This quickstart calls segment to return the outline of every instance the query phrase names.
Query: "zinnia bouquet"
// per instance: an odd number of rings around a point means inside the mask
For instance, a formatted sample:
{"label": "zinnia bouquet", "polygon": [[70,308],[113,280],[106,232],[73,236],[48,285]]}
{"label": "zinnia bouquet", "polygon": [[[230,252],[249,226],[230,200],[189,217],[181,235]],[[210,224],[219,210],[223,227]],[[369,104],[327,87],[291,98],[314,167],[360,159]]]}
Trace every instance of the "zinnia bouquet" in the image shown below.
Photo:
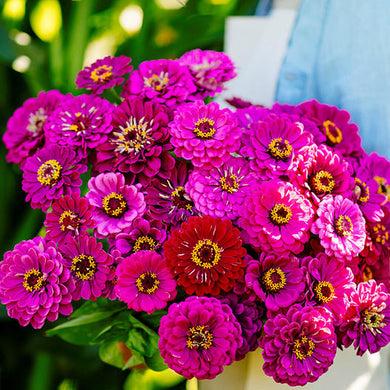
{"label": "zinnia bouquet", "polygon": [[[90,92],[75,96],[52,90],[27,100],[10,118],[3,139],[8,150],[7,161],[20,165],[23,175],[22,187],[32,208],[40,209],[47,214],[41,236],[17,243],[0,264],[0,297],[10,316],[23,325],[41,329],[49,321],[60,321],[46,332],[73,343],[99,345],[102,360],[122,368],[143,364],[157,371],[169,367],[186,378],[211,379],[221,373],[224,368],[259,347],[263,349],[264,371],[278,382],[301,386],[316,380],[332,366],[337,348],[353,347],[358,355],[377,352],[390,341],[390,269],[390,162],[375,153],[368,155],[362,148],[357,126],[350,122],[349,112],[312,100],[295,106],[276,104],[270,109],[235,98],[228,101],[233,109],[223,108],[212,100],[235,75],[234,64],[224,53],[198,50],[188,52],[178,59],[145,61],[134,71],[129,56],[104,57],[78,73],[76,85]],[[122,360],[123,347],[131,349],[131,359]]]}

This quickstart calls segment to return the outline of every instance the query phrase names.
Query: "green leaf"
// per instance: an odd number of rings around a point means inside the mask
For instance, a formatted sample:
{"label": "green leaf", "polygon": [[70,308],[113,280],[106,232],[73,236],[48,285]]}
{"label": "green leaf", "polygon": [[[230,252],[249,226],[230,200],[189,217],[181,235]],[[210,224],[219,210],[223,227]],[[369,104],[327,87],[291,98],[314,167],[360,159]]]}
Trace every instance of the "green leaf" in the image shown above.
{"label": "green leaf", "polygon": [[154,353],[152,357],[146,357],[145,355],[145,364],[151,369],[155,371],[162,371],[168,368],[168,367],[161,355],[161,354],[158,348],[157,351]]}
{"label": "green leaf", "polygon": [[144,358],[141,354],[136,351],[132,351],[132,355],[131,357],[122,368],[124,370],[138,365],[144,363]]}
{"label": "green leaf", "polygon": [[99,349],[99,356],[102,361],[118,368],[122,368],[124,365],[123,361],[122,354],[121,354],[116,341],[112,342],[106,342],[101,345]]}

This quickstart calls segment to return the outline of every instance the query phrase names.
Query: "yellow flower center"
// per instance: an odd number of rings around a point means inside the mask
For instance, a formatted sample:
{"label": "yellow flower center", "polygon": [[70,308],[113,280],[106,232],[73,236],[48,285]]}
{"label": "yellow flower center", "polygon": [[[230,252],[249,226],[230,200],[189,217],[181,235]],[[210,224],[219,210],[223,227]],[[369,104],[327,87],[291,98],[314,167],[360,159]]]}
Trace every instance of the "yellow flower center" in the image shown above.
{"label": "yellow flower center", "polygon": [[62,213],[59,219],[59,224],[62,231],[68,230],[74,231],[78,229],[80,224],[78,216],[71,211],[67,210]]}
{"label": "yellow flower center", "polygon": [[367,203],[370,197],[369,187],[368,187],[366,183],[361,181],[359,178],[355,178],[355,190],[354,190],[357,197],[358,202],[361,203]]}
{"label": "yellow flower center", "polygon": [[240,187],[237,181],[237,179],[236,175],[233,174],[228,177],[221,177],[219,181],[220,188],[224,191],[231,193],[236,192]]}
{"label": "yellow flower center", "polygon": [[378,192],[380,194],[382,194],[386,196],[387,197],[387,201],[390,201],[390,186],[383,177],[375,176],[374,179],[378,184],[379,185]]}
{"label": "yellow flower center", "polygon": [[136,281],[136,285],[138,289],[139,292],[144,293],[150,294],[154,293],[157,289],[160,283],[160,282],[157,278],[156,274],[151,272],[144,272],[138,277]]}
{"label": "yellow flower center", "polygon": [[304,360],[309,356],[311,356],[314,350],[315,346],[313,341],[305,336],[302,337],[297,339],[296,339],[293,346],[292,351],[296,356],[299,360]]}
{"label": "yellow flower center", "polygon": [[140,236],[136,241],[133,247],[133,252],[137,252],[141,250],[144,250],[155,251],[157,244],[155,240],[148,236]]}
{"label": "yellow flower center", "polygon": [[325,128],[325,132],[327,139],[328,143],[332,145],[338,144],[344,139],[340,130],[335,124],[335,123],[329,120],[327,120],[323,122],[323,127]]}
{"label": "yellow flower center", "polygon": [[59,181],[62,169],[63,169],[59,162],[55,160],[49,160],[42,164],[39,168],[37,174],[37,178],[40,183],[45,186],[52,186],[54,185]]}
{"label": "yellow flower center", "polygon": [[43,275],[41,271],[37,269],[33,268],[29,270],[24,274],[24,279],[23,286],[26,290],[32,292],[40,289],[43,287],[44,283]]}
{"label": "yellow flower center", "polygon": [[91,73],[90,78],[96,83],[104,84],[110,80],[113,74],[112,71],[111,73],[112,68],[111,66],[103,65],[94,69]]}
{"label": "yellow flower center", "polygon": [[193,131],[195,135],[199,138],[204,139],[208,139],[212,138],[216,131],[214,127],[213,127],[215,123],[213,120],[206,118],[200,118],[195,124],[194,130]]}
{"label": "yellow flower center", "polygon": [[270,213],[270,220],[276,225],[285,225],[289,222],[292,217],[292,213],[291,209],[287,206],[283,204],[275,204],[271,210]]}
{"label": "yellow flower center", "polygon": [[193,202],[189,199],[188,195],[186,194],[183,186],[178,186],[173,190],[171,194],[172,202],[174,207],[180,209],[185,209],[189,211],[192,210],[193,206]]}
{"label": "yellow flower center", "polygon": [[369,307],[363,310],[361,317],[362,323],[364,330],[370,330],[373,335],[382,333],[381,328],[385,327],[386,323],[384,321],[385,315],[381,312],[386,308],[386,304],[384,302],[378,306],[376,306],[373,304]]}
{"label": "yellow flower center", "polygon": [[271,156],[278,160],[281,159],[281,160],[285,160],[291,155],[292,151],[293,150],[291,145],[288,140],[282,140],[282,138],[274,138],[270,143],[268,147],[268,151]]}
{"label": "yellow flower center", "polygon": [[96,271],[96,263],[93,257],[89,255],[81,254],[72,259],[71,271],[73,271],[78,279],[83,280],[89,280],[93,278]]}
{"label": "yellow flower center", "polygon": [[221,254],[223,251],[223,249],[209,239],[205,239],[197,241],[198,242],[193,249],[191,255],[191,260],[197,265],[205,269],[209,269],[217,265],[221,258]]}
{"label": "yellow flower center", "polygon": [[202,350],[207,350],[212,346],[213,342],[213,336],[211,332],[203,325],[197,325],[199,326],[189,328],[187,335],[187,347],[191,349]]}
{"label": "yellow flower center", "polygon": [[329,172],[322,170],[320,170],[320,171],[316,173],[309,178],[309,184],[313,192],[318,195],[331,193],[335,186],[335,182],[333,177]]}
{"label": "yellow flower center", "polygon": [[149,87],[153,89],[157,92],[161,92],[167,85],[169,82],[168,74],[161,71],[160,75],[154,74],[149,78],[145,77],[144,80],[144,85],[145,87]]}
{"label": "yellow flower center", "polygon": [[387,242],[389,238],[389,234],[384,225],[378,223],[373,227],[372,232],[372,237],[374,241],[382,245],[385,245]]}
{"label": "yellow flower center", "polygon": [[127,208],[127,204],[122,195],[114,192],[111,192],[111,193],[104,197],[103,201],[102,202],[103,207],[107,215],[118,218],[122,217],[125,212]]}
{"label": "yellow flower center", "polygon": [[330,282],[326,281],[322,281],[317,283],[316,287],[314,289],[315,295],[318,301],[322,303],[326,303],[332,300],[334,296],[334,288],[333,286]]}
{"label": "yellow flower center", "polygon": [[345,237],[351,235],[351,233],[353,229],[353,225],[351,220],[348,216],[342,215],[340,215],[337,219],[335,223],[335,228],[337,235]]}
{"label": "yellow flower center", "polygon": [[279,267],[277,268],[271,268],[263,274],[262,279],[262,283],[264,287],[267,291],[271,293],[275,293],[281,290],[286,284],[286,276],[284,272]]}

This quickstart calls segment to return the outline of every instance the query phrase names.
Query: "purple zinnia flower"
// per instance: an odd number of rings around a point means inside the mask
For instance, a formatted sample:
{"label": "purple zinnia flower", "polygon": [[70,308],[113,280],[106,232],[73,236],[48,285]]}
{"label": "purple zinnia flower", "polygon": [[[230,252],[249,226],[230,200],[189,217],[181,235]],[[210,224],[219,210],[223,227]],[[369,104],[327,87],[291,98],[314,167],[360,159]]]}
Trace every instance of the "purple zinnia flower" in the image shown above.
{"label": "purple zinnia flower", "polygon": [[79,194],[75,193],[68,197],[68,195],[53,202],[51,212],[47,214],[44,224],[46,228],[47,237],[59,245],[65,242],[70,237],[74,237],[87,232],[87,229],[92,229],[95,227],[95,223],[91,218],[94,207],[90,205],[85,198],[80,198]]}
{"label": "purple zinnia flower", "polygon": [[235,118],[229,109],[221,109],[217,103],[213,102],[206,105],[201,100],[197,102],[180,107],[176,112],[174,119],[170,124],[171,143],[175,148],[175,154],[192,162],[194,166],[202,166],[206,169],[210,169],[213,167],[219,167],[230,158],[230,153],[236,152],[240,144],[240,138],[242,131],[238,126]]}
{"label": "purple zinnia flower", "polygon": [[264,335],[260,340],[260,345],[263,349],[264,364],[263,369],[266,374],[273,377],[276,382],[289,384],[291,386],[303,385],[317,380],[322,374],[326,372],[333,362],[337,349],[335,332],[330,313],[325,308],[308,306],[303,308],[299,305],[292,305],[286,314],[278,314],[263,325]]}
{"label": "purple zinnia flower", "polygon": [[118,250],[114,249],[108,256],[111,258],[110,262],[109,271],[105,285],[104,289],[102,291],[102,297],[110,300],[114,300],[119,299],[119,295],[118,295],[115,287],[117,283],[117,278],[116,271],[117,267],[123,260],[123,258]]}
{"label": "purple zinnia flower", "polygon": [[192,78],[186,66],[182,65],[177,61],[169,59],[161,59],[159,60],[147,61],[143,62],[139,65],[139,69],[135,71],[130,75],[128,80],[124,83],[121,97],[126,98],[132,95],[137,95],[143,98],[167,105],[169,107],[174,107],[186,101],[190,95],[196,91]]}
{"label": "purple zinnia flower", "polygon": [[155,220],[149,221],[143,218],[136,218],[133,222],[131,228],[128,228],[116,235],[112,243],[121,254],[127,256],[140,250],[161,251],[163,242],[164,242],[167,236],[166,232],[161,221]]}
{"label": "purple zinnia flower", "polygon": [[306,286],[305,281],[306,269],[300,267],[299,259],[292,255],[289,256],[272,253],[261,252],[259,260],[250,261],[245,272],[245,281],[247,286],[264,302],[267,309],[275,312],[282,308],[287,308],[292,304],[303,299],[303,292]]}
{"label": "purple zinnia flower", "polygon": [[180,64],[187,66],[198,91],[192,95],[197,99],[203,99],[208,96],[212,97],[221,92],[224,88],[224,83],[236,77],[235,67],[231,59],[225,53],[208,50],[195,49],[184,54],[179,60]]}
{"label": "purple zinnia flower", "polygon": [[355,292],[350,295],[351,304],[348,309],[345,321],[340,327],[341,339],[343,345],[347,347],[352,344],[357,351],[357,355],[363,355],[367,350],[371,353],[377,352],[389,343],[390,339],[390,295],[388,294],[384,284],[379,284],[374,280],[369,280],[371,281],[359,283]]}
{"label": "purple zinnia flower", "polygon": [[242,360],[248,352],[256,350],[258,347],[258,339],[260,336],[263,323],[261,322],[265,311],[260,302],[251,300],[244,296],[239,296],[234,293],[229,293],[224,296],[217,297],[222,303],[226,304],[231,308],[234,315],[241,326],[242,332],[243,343],[241,347],[237,349],[235,360]]}
{"label": "purple zinnia flower", "polygon": [[75,152],[69,148],[62,148],[56,145],[49,145],[27,159],[23,169],[23,175],[22,188],[27,194],[26,201],[31,201],[32,208],[41,208],[45,213],[49,208],[53,201],[67,195],[74,193],[79,194],[82,182],[79,175],[87,171],[87,166],[81,163]]}
{"label": "purple zinnia flower", "polygon": [[130,64],[131,58],[123,55],[116,57],[107,56],[102,59],[99,59],[90,65],[86,67],[77,74],[76,82],[77,88],[84,88],[91,91],[96,94],[101,94],[104,90],[121,84],[124,80],[122,76],[131,72],[133,68]]}
{"label": "purple zinnia flower", "polygon": [[162,174],[168,177],[167,171],[171,170],[174,164],[174,159],[168,152],[172,147],[168,142],[168,116],[162,106],[152,101],[148,102],[136,97],[124,101],[114,110],[112,123],[113,129],[108,137],[108,141],[98,146],[94,169],[99,172],[108,171],[118,171],[125,173],[131,172],[139,177],[141,174],[150,181],[155,175]]}
{"label": "purple zinnia flower", "polygon": [[317,210],[317,218],[311,227],[311,232],[315,234],[319,235],[320,241],[328,256],[334,256],[342,261],[349,260],[356,256],[363,250],[366,238],[365,225],[365,221],[358,205],[350,200],[339,195],[335,196],[327,195],[320,203]]}
{"label": "purple zinnia flower", "polygon": [[107,141],[107,135],[112,129],[111,122],[112,118],[111,113],[114,107],[111,103],[106,100],[96,96],[90,95],[82,95],[65,100],[50,116],[45,129],[46,138],[48,143],[56,144],[66,147],[74,147],[82,157],[86,157],[87,153],[87,148],[94,149],[100,144]]}
{"label": "purple zinnia flower", "polygon": [[285,174],[292,169],[293,163],[296,155],[303,152],[309,146],[313,145],[313,140],[312,135],[308,132],[304,131],[303,124],[299,122],[292,122],[287,116],[279,117],[273,114],[263,119],[260,123],[252,123],[250,126],[250,134],[248,143],[242,150],[243,156],[251,158],[250,162],[251,168],[257,172],[263,179],[278,177]]}
{"label": "purple zinnia flower", "polygon": [[59,247],[60,252],[62,253],[67,267],[70,271],[76,286],[73,296],[73,300],[88,299],[95,300],[102,295],[102,291],[105,287],[106,282],[109,276],[110,269],[113,259],[104,251],[101,243],[97,242],[95,238],[86,234],[77,237],[76,239],[72,237],[68,239],[66,243]]}
{"label": "purple zinnia flower", "polygon": [[71,303],[72,299],[72,293],[75,287],[69,271],[64,265],[62,256],[57,250],[54,242],[45,240],[39,236],[34,239],[18,243],[13,250],[5,253],[4,259],[0,264],[0,295],[1,303],[7,306],[8,315],[12,318],[16,318],[23,327],[31,324],[34,329],[43,327],[45,320],[55,321],[59,314],[69,315],[73,310]]}
{"label": "purple zinnia flower", "polygon": [[311,100],[298,105],[298,107],[308,119],[317,124],[317,125],[320,130],[326,137],[326,144],[336,151],[347,157],[348,156],[357,157],[361,156],[364,152],[361,145],[361,139],[358,133],[358,128],[356,124],[350,122],[350,115],[348,111],[329,105],[320,103],[315,100]]}
{"label": "purple zinnia flower", "polygon": [[116,274],[117,276],[116,291],[121,300],[128,304],[128,308],[137,311],[144,311],[150,314],[167,306],[167,302],[173,300],[176,296],[177,292],[176,287],[176,282],[170,272],[162,256],[152,251],[141,250],[125,258],[117,267]]}
{"label": "purple zinnia flower", "polygon": [[187,220],[190,216],[194,216],[199,214],[198,210],[194,207],[194,203],[189,195],[185,190],[185,186],[187,182],[188,172],[187,162],[182,161],[178,161],[172,171],[169,179],[165,180],[158,178],[153,179],[151,183],[146,189],[145,199],[149,208],[148,212],[151,218],[162,222],[173,227],[177,226],[182,222]]}
{"label": "purple zinnia flower", "polygon": [[17,163],[21,163],[22,168],[26,159],[35,153],[38,149],[42,148],[45,142],[44,129],[45,124],[48,117],[64,99],[70,96],[65,96],[56,90],[52,90],[47,92],[41,91],[37,98],[31,98],[25,101],[21,107],[17,109],[7,123],[7,129],[3,136],[3,140],[8,151],[6,158],[8,162]]}
{"label": "purple zinnia flower", "polygon": [[120,232],[125,228],[130,226],[135,218],[143,215],[146,207],[143,194],[140,190],[140,185],[126,185],[124,176],[120,173],[107,172],[91,178],[88,183],[89,192],[85,195],[91,205],[96,206],[92,217],[96,224],[96,228],[95,233],[98,238],[102,238],[106,237],[110,234],[115,234]]}
{"label": "purple zinnia flower", "polygon": [[257,176],[249,168],[249,164],[244,158],[231,156],[221,167],[217,168],[206,169],[203,167],[195,168],[189,176],[185,189],[193,200],[198,210],[206,215],[234,220],[240,215],[240,208],[244,202],[248,188],[256,182]]}
{"label": "purple zinnia flower", "polygon": [[325,254],[321,253],[317,255],[317,257],[308,259],[309,289],[307,295],[307,303],[314,306],[319,305],[323,306],[331,312],[334,318],[334,324],[338,326],[344,318],[348,305],[348,297],[355,289],[354,276],[350,268],[345,267],[343,264],[332,257],[328,258]]}
{"label": "purple zinnia flower", "polygon": [[303,250],[304,244],[309,238],[309,230],[311,225],[314,212],[311,204],[292,184],[276,179],[262,182],[254,187],[247,197],[241,210],[242,214],[238,221],[239,225],[244,233],[243,237],[247,239],[255,248],[259,248],[265,251],[269,251],[273,250],[279,253],[287,253],[290,251],[297,254]]}
{"label": "purple zinnia flower", "polygon": [[159,329],[159,347],[161,354],[169,368],[188,379],[195,377],[199,379],[212,379],[222,372],[224,366],[234,362],[237,349],[242,345],[241,328],[230,307],[215,298],[190,296],[180,303],[171,305],[168,310],[168,314],[162,317]]}

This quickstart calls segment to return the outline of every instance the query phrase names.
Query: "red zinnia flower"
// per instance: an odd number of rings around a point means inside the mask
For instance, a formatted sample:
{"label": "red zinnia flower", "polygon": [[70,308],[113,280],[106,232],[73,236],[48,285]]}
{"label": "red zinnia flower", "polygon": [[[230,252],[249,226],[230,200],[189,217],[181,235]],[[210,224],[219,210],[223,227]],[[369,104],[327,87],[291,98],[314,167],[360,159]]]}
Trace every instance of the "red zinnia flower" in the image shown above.
{"label": "red zinnia flower", "polygon": [[180,229],[174,230],[171,237],[164,243],[164,253],[168,266],[176,277],[178,285],[182,286],[186,293],[190,295],[194,294],[201,296],[206,294],[217,295],[223,290],[227,292],[232,289],[237,279],[242,277],[245,264],[243,258],[247,251],[243,248],[239,230],[233,226],[230,220],[224,220],[207,216],[202,217],[191,217],[181,225]]}

